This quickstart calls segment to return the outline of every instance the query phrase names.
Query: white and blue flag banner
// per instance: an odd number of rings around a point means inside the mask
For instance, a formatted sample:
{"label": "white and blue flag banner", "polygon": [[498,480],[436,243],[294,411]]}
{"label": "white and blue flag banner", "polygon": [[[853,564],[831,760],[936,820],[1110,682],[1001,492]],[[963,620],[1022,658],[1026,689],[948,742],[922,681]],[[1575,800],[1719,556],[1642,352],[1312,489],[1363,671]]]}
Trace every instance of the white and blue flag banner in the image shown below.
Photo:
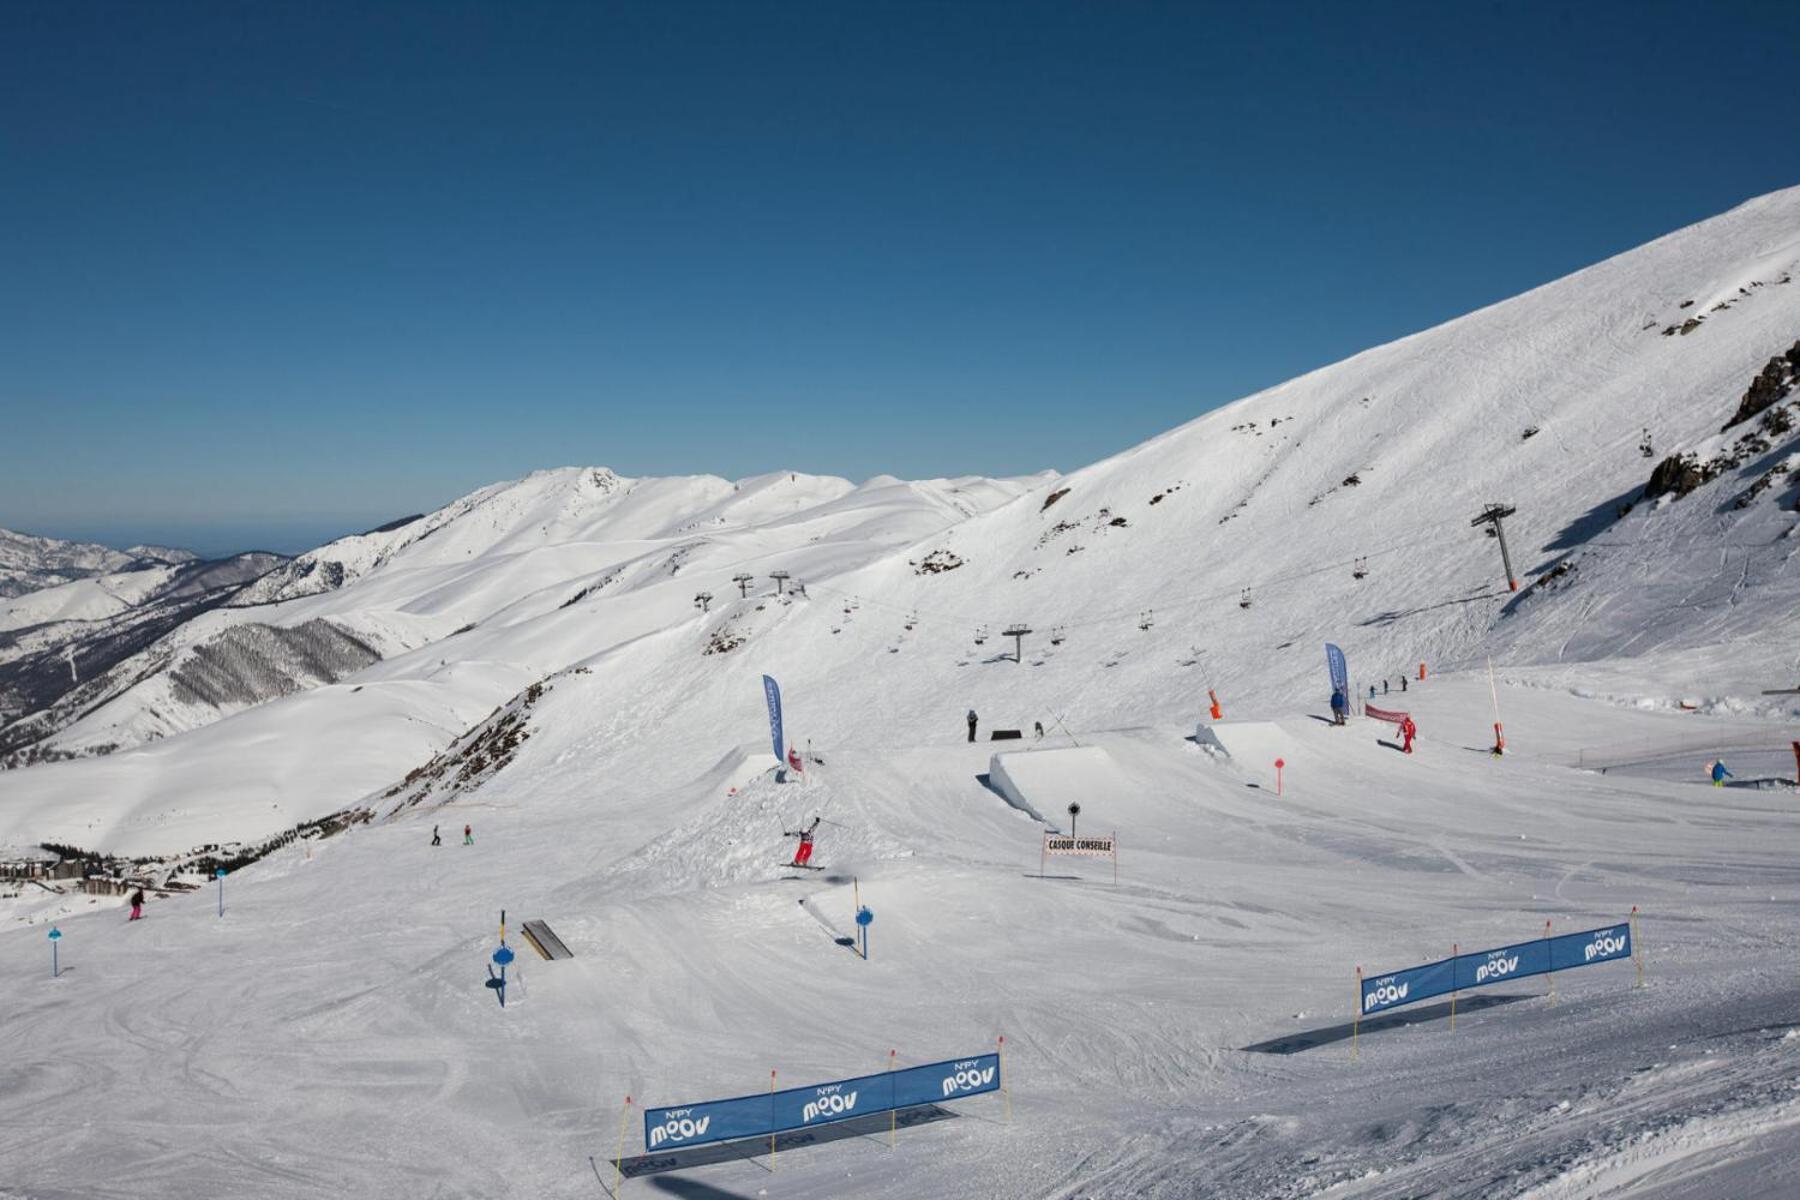
{"label": "white and blue flag banner", "polygon": [[645,1150],[654,1151],[772,1134],[996,1091],[1001,1087],[999,1055],[987,1054],[832,1082],[717,1101],[645,1109]]}
{"label": "white and blue flag banner", "polygon": [[1558,972],[1632,956],[1631,924],[1622,924],[1534,940],[1506,947],[1463,954],[1421,966],[1363,978],[1359,1000],[1361,1015],[1367,1015],[1442,995],[1548,972]]}
{"label": "white and blue flag banner", "polygon": [[786,757],[780,692],[777,682],[769,675],[763,675],[762,680],[767,704],[774,755],[779,762],[786,762]]}

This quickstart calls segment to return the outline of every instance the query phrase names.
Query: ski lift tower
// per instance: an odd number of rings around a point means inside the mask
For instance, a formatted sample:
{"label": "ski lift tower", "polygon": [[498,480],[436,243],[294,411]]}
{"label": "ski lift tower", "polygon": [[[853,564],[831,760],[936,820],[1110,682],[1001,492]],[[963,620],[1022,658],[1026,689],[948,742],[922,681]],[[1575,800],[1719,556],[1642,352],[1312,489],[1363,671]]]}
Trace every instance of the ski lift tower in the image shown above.
{"label": "ski lift tower", "polygon": [[710,602],[713,598],[711,593],[702,591],[695,596],[694,601],[695,605],[702,608],[703,613],[709,611]]}
{"label": "ski lift tower", "polygon": [[1515,514],[1516,510],[1514,506],[1497,503],[1489,503],[1481,514],[1471,522],[1471,527],[1479,527],[1485,524],[1491,526],[1492,535],[1498,540],[1509,589],[1516,592],[1518,588],[1518,582],[1513,572],[1503,528],[1503,520]]}
{"label": "ski lift tower", "polygon": [[741,573],[734,576],[732,581],[740,587],[740,598],[747,597],[747,589],[754,580],[754,576],[746,573]]}
{"label": "ski lift tower", "polygon": [[1015,663],[1022,663],[1022,638],[1034,631],[1022,624],[1014,624],[1008,626],[1003,632],[1004,636],[1012,637],[1015,641]]}
{"label": "ski lift tower", "polygon": [[784,594],[786,581],[790,578],[790,574],[785,570],[774,570],[769,573],[770,577],[777,582],[777,595]]}

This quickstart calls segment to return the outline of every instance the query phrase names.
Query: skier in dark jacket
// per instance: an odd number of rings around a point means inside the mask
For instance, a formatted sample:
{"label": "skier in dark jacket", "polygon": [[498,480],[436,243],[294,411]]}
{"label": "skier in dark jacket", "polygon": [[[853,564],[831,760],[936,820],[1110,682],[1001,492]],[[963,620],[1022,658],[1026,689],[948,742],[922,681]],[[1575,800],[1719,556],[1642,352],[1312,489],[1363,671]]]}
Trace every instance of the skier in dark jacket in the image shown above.
{"label": "skier in dark jacket", "polygon": [[978,722],[978,717],[976,711],[971,708],[967,713],[966,717],[968,733],[968,742],[973,743],[976,739],[976,733]]}
{"label": "skier in dark jacket", "polygon": [[145,894],[141,888],[135,891],[130,898],[131,915],[127,920],[134,921],[141,919],[142,915],[142,908],[145,902]]}
{"label": "skier in dark jacket", "polygon": [[431,845],[436,846],[441,845],[441,838],[438,825],[433,826]]}
{"label": "skier in dark jacket", "polygon": [[801,867],[807,866],[813,851],[814,831],[822,819],[816,815],[811,824],[802,830],[784,831],[784,837],[794,837],[800,839],[791,865]]}
{"label": "skier in dark jacket", "polygon": [[1732,777],[1732,773],[1728,770],[1722,760],[1717,760],[1712,765],[1710,773],[1713,787],[1723,787],[1725,778]]}
{"label": "skier in dark jacket", "polygon": [[1339,726],[1346,724],[1346,716],[1347,702],[1343,690],[1334,688],[1330,698],[1330,704],[1333,715],[1333,724]]}

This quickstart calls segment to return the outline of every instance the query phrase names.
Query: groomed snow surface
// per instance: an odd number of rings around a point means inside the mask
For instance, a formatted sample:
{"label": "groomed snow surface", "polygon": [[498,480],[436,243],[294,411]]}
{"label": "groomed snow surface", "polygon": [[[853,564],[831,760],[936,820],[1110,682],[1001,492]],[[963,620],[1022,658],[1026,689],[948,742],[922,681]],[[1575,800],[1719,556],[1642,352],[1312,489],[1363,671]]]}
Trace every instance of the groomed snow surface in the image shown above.
{"label": "groomed snow surface", "polygon": [[[565,716],[592,703],[592,677],[570,676],[549,692],[520,761],[470,798],[280,852],[226,880],[223,919],[213,889],[154,903],[134,926],[112,900],[64,906],[61,979],[50,979],[45,912],[5,933],[7,1037],[0,1157],[9,1194],[24,1196],[604,1196],[624,1097],[652,1105],[726,1096],[847,1075],[985,1051],[1006,1034],[1013,1121],[997,1097],[947,1104],[950,1118],[884,1135],[782,1147],[773,1170],[746,1157],[626,1181],[637,1196],[1789,1196],[1800,1156],[1800,982],[1796,978],[1800,827],[1792,790],[1603,776],[1560,764],[1589,714],[1666,742],[1690,735],[1694,720],[1508,690],[1510,755],[1489,758],[1485,678],[1431,680],[1407,696],[1425,736],[1410,759],[1384,744],[1388,727],[1362,719],[1341,730],[1301,712],[1259,726],[1290,763],[1277,799],[1270,763],[1202,750],[1187,727],[1155,726],[1086,736],[1075,772],[1032,770],[1029,750],[1007,753],[1015,781],[1047,816],[1082,797],[1082,829],[1120,833],[1120,883],[1105,862],[1055,858],[1039,878],[1040,825],[981,782],[997,744],[945,739],[910,749],[821,746],[803,784],[743,771],[755,744],[693,769],[714,731],[689,730],[690,752],[650,756]],[[1356,965],[1387,970],[1477,948],[1618,921],[1639,903],[1646,982],[1625,962],[1540,979],[1464,995],[1454,1034],[1437,1003],[1365,1025],[1355,1063],[1347,1037]],[[504,1012],[483,982],[503,906],[511,923],[546,918],[576,957],[542,963],[522,944]],[[784,870],[790,830],[822,814],[817,874]],[[876,915],[868,962],[850,952],[852,879]],[[1063,759],[1067,738],[1048,738],[1042,762]],[[627,1159],[641,1150],[641,1117],[632,1114]]]}

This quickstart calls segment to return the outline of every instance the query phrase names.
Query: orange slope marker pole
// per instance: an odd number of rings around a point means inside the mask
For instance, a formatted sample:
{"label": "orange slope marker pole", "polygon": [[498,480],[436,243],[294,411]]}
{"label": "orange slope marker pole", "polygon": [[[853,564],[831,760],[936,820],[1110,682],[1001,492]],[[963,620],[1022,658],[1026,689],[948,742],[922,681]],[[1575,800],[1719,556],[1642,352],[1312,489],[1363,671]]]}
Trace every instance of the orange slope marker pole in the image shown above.
{"label": "orange slope marker pole", "polygon": [[632,1098],[628,1095],[625,1100],[621,1113],[618,1142],[618,1151],[615,1161],[615,1187],[612,1192],[616,1200],[622,1187],[622,1160],[629,1115],[632,1105]]}
{"label": "orange slope marker pole", "polygon": [[[1545,925],[1544,937],[1546,942],[1546,953],[1547,969],[1550,965],[1549,945],[1551,937],[1551,921],[1547,919]],[[1549,983],[1548,997],[1551,1005],[1555,1004],[1554,971],[1546,969]]]}
{"label": "orange slope marker pole", "polygon": [[1453,942],[1452,969],[1452,988],[1450,1006],[1449,1031],[1453,1033],[1455,1029],[1457,999],[1456,982],[1456,960],[1459,956],[1459,944]]}
{"label": "orange slope marker pole", "polygon": [[1635,985],[1638,989],[1644,987],[1644,966],[1638,932],[1638,921],[1639,907],[1633,904],[1630,917],[1630,925],[1634,960],[1637,972],[1637,981]]}

